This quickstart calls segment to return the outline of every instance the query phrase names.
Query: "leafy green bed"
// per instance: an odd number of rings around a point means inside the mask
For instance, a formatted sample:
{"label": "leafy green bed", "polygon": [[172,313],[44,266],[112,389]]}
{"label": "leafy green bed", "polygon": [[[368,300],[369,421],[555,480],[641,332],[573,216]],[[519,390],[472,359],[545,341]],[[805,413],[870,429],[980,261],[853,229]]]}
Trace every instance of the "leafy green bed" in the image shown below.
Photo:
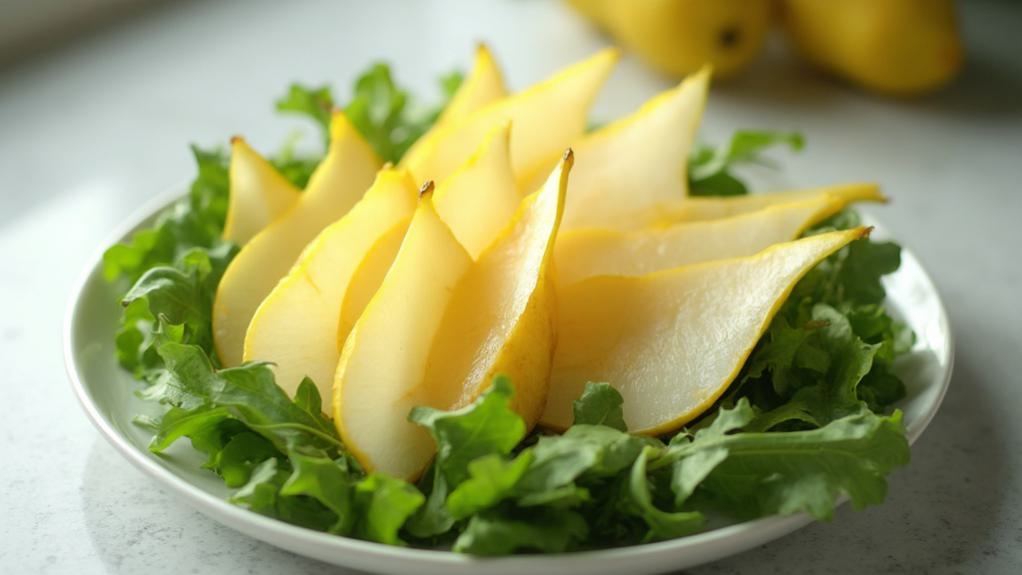
{"label": "leafy green bed", "polygon": [[[606,383],[590,383],[574,407],[575,423],[564,435],[527,434],[523,421],[507,407],[513,383],[500,378],[475,404],[451,413],[418,407],[409,418],[428,429],[439,447],[435,462],[417,486],[379,473],[366,474],[346,451],[330,421],[323,417],[316,386],[306,379],[292,400],[275,384],[272,370],[262,362],[221,370],[211,344],[210,312],[218,280],[238,248],[220,239],[228,190],[227,159],[222,152],[193,149],[199,169],[188,196],[161,214],[154,226],[107,250],[104,259],[105,274],[125,290],[123,320],[116,342],[118,361],[144,384],[135,393],[168,408],[160,419],[137,418],[155,432],[150,449],[157,454],[183,437],[208,458],[204,466],[235,489],[231,502],[303,527],[390,544],[426,546],[449,545],[459,552],[493,556],[521,551],[555,552],[624,545],[682,536],[704,529],[708,513],[747,518],[804,511],[821,520],[832,516],[837,498],[846,493],[856,508],[884,501],[887,474],[908,462],[909,452],[899,411],[885,412],[906,390],[892,370],[893,360],[911,346],[913,334],[886,313],[880,277],[898,269],[901,251],[896,244],[859,240],[822,263],[798,284],[724,398],[693,425],[672,437],[650,438],[626,433],[619,394]],[[386,65],[375,65],[360,77],[344,110],[382,157],[395,162],[432,123],[441,108],[418,107],[394,83]],[[739,132],[724,147],[699,149],[691,159],[691,190],[700,195],[747,194],[746,186],[730,170],[737,162],[758,161],[760,150],[779,143],[802,148],[797,134]],[[330,91],[294,85],[276,108],[307,115],[325,128],[333,101]],[[291,181],[303,186],[318,161],[297,157],[288,145],[272,161]],[[813,230],[854,226],[858,216],[847,211]],[[441,81],[448,98],[461,79],[454,73]]]}

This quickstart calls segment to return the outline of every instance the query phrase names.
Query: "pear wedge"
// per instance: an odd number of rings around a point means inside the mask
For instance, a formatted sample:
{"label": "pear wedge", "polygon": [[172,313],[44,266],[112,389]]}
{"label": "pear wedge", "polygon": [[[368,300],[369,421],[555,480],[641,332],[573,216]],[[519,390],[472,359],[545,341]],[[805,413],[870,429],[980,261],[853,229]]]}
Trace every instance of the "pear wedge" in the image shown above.
{"label": "pear wedge", "polygon": [[752,212],[719,219],[678,223],[668,227],[625,231],[602,228],[591,228],[562,231],[558,238],[555,253],[557,285],[564,286],[593,276],[604,275],[638,276],[658,271],[701,262],[753,255],[774,244],[796,239],[808,228],[845,208],[846,198],[823,195],[810,199],[772,206]]}
{"label": "pear wedge", "polygon": [[512,171],[510,152],[511,123],[505,123],[494,130],[467,162],[436,188],[433,198],[436,211],[475,260],[479,255],[509,223],[521,200]]}
{"label": "pear wedge", "polygon": [[290,269],[304,248],[322,229],[348,212],[371,184],[379,167],[379,161],[372,149],[361,137],[342,113],[335,113],[331,123],[331,144],[324,159],[313,174],[306,189],[294,206],[251,239],[241,250],[228,267],[218,287],[213,306],[213,334],[216,353],[224,366],[234,366],[242,361],[245,336],[250,322],[258,307],[278,282]]}
{"label": "pear wedge", "polygon": [[687,162],[704,108],[709,86],[710,70],[705,68],[686,79],[675,88],[654,97],[633,114],[583,137],[572,146],[576,153],[577,163],[573,171],[562,228],[613,226],[621,218],[654,210],[659,206],[684,199],[687,195]]}
{"label": "pear wedge", "polygon": [[572,404],[589,381],[608,381],[624,398],[624,417],[631,431],[650,435],[673,432],[708,408],[726,390],[796,283],[816,264],[845,245],[868,234],[867,227],[820,234],[771,247],[751,257],[713,261],[637,277],[600,276],[572,284],[558,291],[558,339],[546,408],[540,423],[554,429],[564,429],[572,423]]}
{"label": "pear wedge", "polygon": [[367,302],[363,297],[347,298],[348,292],[371,293],[379,286],[379,277],[374,285],[372,275],[358,274],[361,265],[380,241],[403,235],[415,209],[418,192],[407,172],[384,168],[360,201],[344,216],[324,229],[305,249],[290,272],[280,281],[258,308],[248,328],[244,348],[244,361],[273,361],[277,384],[291,395],[306,375],[316,383],[322,397],[330,397],[333,379],[340,353],[338,323],[345,301],[350,305],[344,311],[345,317],[360,316],[362,309],[350,309]]}
{"label": "pear wedge", "polygon": [[433,146],[438,134],[446,127],[459,122],[473,113],[491,103],[506,97],[508,94],[500,68],[488,47],[484,44],[478,44],[476,50],[472,68],[433,126],[422,136],[418,139],[406,153],[406,158],[414,158]]}
{"label": "pear wedge", "polygon": [[510,224],[475,263],[436,214],[429,199],[422,199],[398,254],[380,288],[356,323],[345,345],[334,382],[334,419],[344,443],[366,469],[414,480],[426,467],[436,448],[425,430],[407,421],[408,412],[417,404],[449,409],[465,405],[485,390],[498,372],[513,378],[517,390],[511,406],[531,425],[536,422],[544,404],[553,345],[553,301],[548,272],[555,236],[562,212],[571,160],[570,153],[541,190],[523,199]]}
{"label": "pear wedge", "polygon": [[230,189],[228,199],[228,208],[222,238],[242,246],[275,219],[292,207],[299,199],[300,191],[285,178],[265,159],[249,146],[243,138],[235,136],[231,141],[231,156],[229,168]]}
{"label": "pear wedge", "polygon": [[609,75],[619,56],[617,49],[606,49],[583,61],[568,67],[532,87],[489,105],[458,122],[440,129],[429,146],[424,146],[405,156],[401,163],[419,179],[432,179],[441,183],[470,156],[493,129],[509,121],[514,125],[511,143],[511,154],[516,180],[526,174],[535,174],[553,167],[559,154],[584,133],[589,110],[598,91]]}
{"label": "pear wedge", "polygon": [[333,383],[333,404],[334,422],[345,445],[368,471],[380,470],[398,477],[414,477],[426,466],[434,450],[433,441],[424,429],[406,421],[412,407],[424,404],[420,389],[432,342],[457,285],[472,265],[472,259],[435,212],[432,201],[432,183],[423,194],[398,252],[382,283],[353,327],[343,348]]}
{"label": "pear wedge", "polygon": [[619,219],[614,226],[619,229],[632,229],[669,226],[676,223],[717,219],[748,213],[771,206],[824,196],[832,196],[846,203],[859,202],[877,202],[884,203],[888,200],[880,191],[879,186],[874,183],[848,183],[821,187],[725,197],[690,197],[666,204],[662,204],[644,212],[635,212]]}

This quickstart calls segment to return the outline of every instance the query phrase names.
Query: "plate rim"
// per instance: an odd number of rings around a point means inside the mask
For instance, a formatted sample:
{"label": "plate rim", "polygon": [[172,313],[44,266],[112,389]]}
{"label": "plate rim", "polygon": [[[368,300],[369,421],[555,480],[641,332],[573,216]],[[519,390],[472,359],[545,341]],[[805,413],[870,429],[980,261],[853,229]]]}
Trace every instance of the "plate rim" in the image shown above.
{"label": "plate rim", "polygon": [[[65,370],[76,398],[92,424],[112,447],[135,467],[211,519],[264,542],[303,555],[334,564],[372,570],[381,569],[381,561],[397,561],[402,569],[413,568],[422,573],[449,573],[449,569],[486,567],[493,573],[510,573],[529,568],[550,568],[553,561],[575,569],[585,562],[600,572],[613,572],[623,563],[636,572],[655,565],[666,556],[691,551],[693,561],[680,561],[671,568],[684,568],[735,554],[784,536],[814,521],[805,511],[786,516],[775,515],[742,522],[675,539],[611,548],[549,554],[479,557],[438,549],[400,547],[316,531],[256,513],[235,505],[190,483],[159,464],[156,460],[134,446],[101,412],[78,372],[74,350],[74,327],[82,292],[94,275],[102,272],[103,254],[109,246],[121,241],[158,213],[187,196],[189,184],[182,182],[149,199],[115,227],[91,254],[71,287],[62,322],[62,345]],[[915,254],[903,246],[902,258],[914,260],[922,278],[932,292],[947,344],[947,364],[934,405],[906,433],[910,446],[919,438],[938,412],[950,384],[955,362],[955,338],[946,307],[934,281]],[[746,539],[735,545],[731,538],[744,533]],[[872,214],[866,216],[867,223],[877,224]]]}

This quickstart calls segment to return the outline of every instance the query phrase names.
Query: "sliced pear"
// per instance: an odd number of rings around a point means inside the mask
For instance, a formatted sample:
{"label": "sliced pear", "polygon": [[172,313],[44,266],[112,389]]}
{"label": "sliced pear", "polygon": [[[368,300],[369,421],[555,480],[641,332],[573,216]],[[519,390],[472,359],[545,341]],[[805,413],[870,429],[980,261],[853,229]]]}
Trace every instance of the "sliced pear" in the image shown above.
{"label": "sliced pear", "polygon": [[[417,190],[406,171],[383,169],[360,201],[343,217],[327,227],[306,247],[292,269],[276,286],[258,308],[248,328],[244,348],[244,361],[273,361],[277,384],[292,395],[304,377],[308,376],[316,383],[322,397],[330,397],[333,379],[340,353],[338,323],[348,291],[367,292],[376,291],[371,278],[357,276],[360,266],[379,241],[403,234],[416,206]],[[347,317],[360,315],[362,309],[352,309],[365,299],[354,297],[344,312]]]}
{"label": "sliced pear", "polygon": [[406,419],[411,408],[421,404],[450,410],[468,403],[485,390],[496,373],[505,373],[517,383],[512,405],[531,427],[543,409],[552,353],[552,300],[547,271],[562,210],[571,158],[569,154],[541,191],[524,198],[511,224],[473,265],[471,258],[437,216],[428,201],[421,201],[398,255],[379,290],[356,323],[343,350],[334,385],[334,419],[344,442],[365,468],[413,480],[427,465],[436,448],[426,432]]}
{"label": "sliced pear", "polygon": [[213,306],[213,333],[215,348],[221,362],[228,367],[242,362],[245,334],[256,309],[295,262],[302,250],[322,229],[345,214],[359,199],[372,182],[380,163],[371,148],[342,114],[336,113],[331,122],[331,144],[326,156],[313,174],[305,191],[293,207],[250,240],[242,249],[228,267],[218,287]]}
{"label": "sliced pear", "polygon": [[686,165],[704,108],[709,85],[710,71],[706,68],[684,80],[680,85],[653,98],[633,114],[584,137],[573,146],[578,161],[573,171],[563,223],[563,228],[611,226],[620,219],[634,213],[643,213],[683,199],[688,195]]}
{"label": "sliced pear", "polygon": [[456,408],[469,404],[488,387],[497,373],[507,375],[516,387],[510,406],[522,416],[529,429],[538,421],[545,401],[554,338],[553,327],[554,297],[551,268],[554,241],[562,215],[573,157],[570,151],[541,189],[524,199],[511,224],[480,258],[459,284],[436,337],[424,377],[423,390],[431,405],[444,408]]}
{"label": "sliced pear", "polygon": [[484,44],[479,44],[476,49],[473,67],[433,126],[423,136],[418,139],[406,153],[406,158],[413,158],[422,154],[432,146],[437,134],[447,126],[453,125],[489,104],[507,96],[508,94],[500,68],[488,47]]}
{"label": "sliced pear", "polygon": [[558,339],[546,408],[540,423],[555,429],[564,429],[572,423],[572,402],[580,395],[587,381],[606,381],[616,388],[624,398],[624,417],[631,431],[655,435],[674,431],[704,411],[725,391],[799,279],[820,261],[852,241],[868,234],[867,227],[821,234],[773,246],[754,256],[702,263],[638,277],[601,276],[578,282],[558,291]]}
{"label": "sliced pear", "polygon": [[402,225],[396,225],[378,239],[366,255],[353,276],[341,307],[339,319],[337,323],[337,349],[341,350],[354,325],[378,289],[396,257],[407,231],[407,221]]}
{"label": "sliced pear", "polygon": [[514,95],[491,104],[460,121],[438,130],[434,141],[402,159],[402,164],[420,179],[431,178],[441,183],[470,156],[493,129],[509,121],[514,125],[511,143],[511,155],[516,178],[552,167],[556,162],[555,158],[585,131],[588,113],[598,91],[609,75],[619,56],[617,49],[606,49],[587,59],[562,70],[544,81]]}
{"label": "sliced pear", "polygon": [[230,188],[228,199],[228,207],[223,234],[224,239],[243,246],[257,233],[295,204],[299,198],[301,192],[285,178],[266,160],[247,144],[243,138],[235,137],[231,139],[232,147],[229,171]]}
{"label": "sliced pear", "polygon": [[630,229],[667,226],[675,223],[716,219],[752,212],[766,207],[819,197],[826,195],[833,196],[846,203],[862,201],[877,202],[886,202],[887,198],[881,193],[876,183],[850,183],[822,187],[726,197],[691,197],[655,207],[644,212],[634,213],[620,219],[613,226],[620,229]]}
{"label": "sliced pear", "polygon": [[426,192],[420,200],[399,251],[379,288],[354,326],[343,348],[334,380],[333,397],[334,422],[345,445],[368,471],[381,470],[398,477],[413,477],[422,471],[434,451],[433,441],[424,429],[407,421],[409,410],[424,403],[418,392],[434,337],[456,286],[472,265],[472,259],[434,211],[430,192]]}
{"label": "sliced pear", "polygon": [[512,170],[510,154],[510,123],[505,123],[494,130],[468,161],[437,187],[433,201],[438,214],[474,259],[493,242],[494,238],[507,226],[519,204],[521,197],[518,192]]}
{"label": "sliced pear", "polygon": [[636,276],[695,263],[753,255],[774,244],[793,240],[811,226],[838,212],[846,205],[841,197],[822,195],[811,199],[772,206],[752,212],[714,220],[683,222],[669,227],[624,231],[602,228],[590,228],[564,231],[559,235],[555,251],[557,284],[563,286],[597,275]]}

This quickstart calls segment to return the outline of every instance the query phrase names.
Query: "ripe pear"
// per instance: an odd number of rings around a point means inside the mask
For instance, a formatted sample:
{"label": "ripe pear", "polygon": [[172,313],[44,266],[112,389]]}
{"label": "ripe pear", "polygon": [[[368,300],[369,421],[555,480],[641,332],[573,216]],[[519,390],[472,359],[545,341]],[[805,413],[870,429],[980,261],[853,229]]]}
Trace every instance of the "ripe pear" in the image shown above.
{"label": "ripe pear", "polygon": [[572,425],[572,402],[580,395],[587,381],[609,382],[624,397],[624,418],[632,432],[655,435],[674,431],[710,407],[726,390],[798,280],[824,258],[869,232],[865,227],[851,230],[825,233],[773,246],[753,256],[690,265],[636,277],[596,276],[558,290],[558,342],[553,363],[548,401],[540,423],[556,430]]}
{"label": "ripe pear", "polygon": [[847,203],[836,196],[823,196],[767,207],[760,210],[720,219],[684,222],[667,227],[624,231],[601,228],[565,230],[560,233],[555,250],[557,284],[563,286],[594,276],[607,275],[637,276],[690,264],[753,255],[774,244],[790,241],[800,236],[806,229],[843,209]]}
{"label": "ripe pear", "polygon": [[598,91],[609,75],[618,58],[617,49],[606,49],[583,61],[570,66],[521,92],[490,104],[460,121],[439,129],[429,143],[405,155],[400,163],[420,179],[431,179],[440,184],[472,154],[491,131],[509,121],[513,122],[511,152],[514,174],[519,178],[553,168],[559,154],[583,134],[586,128],[588,113]]}
{"label": "ripe pear", "polygon": [[767,0],[569,0],[569,3],[604,29],[623,46],[631,50],[652,67],[665,74],[676,76],[694,73],[706,64],[712,65],[716,75],[723,78],[729,77],[744,68],[759,52],[770,23],[771,3]]}
{"label": "ripe pear", "polygon": [[377,245],[395,236],[402,237],[416,207],[418,191],[407,172],[384,168],[360,201],[344,216],[324,229],[304,250],[292,269],[276,286],[258,308],[248,328],[244,348],[244,361],[268,361],[273,363],[277,384],[290,394],[294,393],[305,376],[309,377],[316,383],[322,397],[330,397],[339,354],[338,318],[361,315],[366,301],[363,297],[348,297],[348,293],[374,293],[381,280],[371,274],[359,273],[360,267]]}
{"label": "ripe pear", "polygon": [[820,187],[724,197],[689,197],[658,205],[643,212],[632,213],[617,220],[614,227],[618,229],[633,229],[667,227],[677,223],[717,219],[753,212],[770,206],[779,205],[825,196],[830,196],[846,204],[854,202],[886,202],[887,198],[881,193],[876,183],[850,183]]}
{"label": "ripe pear", "polygon": [[431,128],[413,144],[406,153],[406,157],[415,158],[431,147],[438,134],[447,126],[456,124],[476,111],[491,103],[506,97],[508,94],[500,68],[488,47],[484,44],[479,44],[476,48],[473,66],[452,98]]}
{"label": "ripe pear", "polygon": [[796,49],[808,60],[823,69],[867,89],[885,94],[912,95],[930,91],[946,84],[956,76],[964,60],[964,48],[958,29],[954,0],[831,0],[823,3],[818,0],[782,0],[784,25]]}
{"label": "ripe pear", "polygon": [[244,341],[249,324],[259,305],[290,269],[304,248],[324,228],[344,215],[362,196],[373,180],[380,164],[379,159],[342,113],[335,113],[331,123],[331,143],[326,155],[311,177],[307,187],[293,206],[250,240],[230,263],[218,287],[213,306],[213,336],[216,353],[223,365],[233,366],[242,362]]}
{"label": "ripe pear", "polygon": [[489,386],[495,373],[505,373],[517,382],[512,405],[531,427],[543,409],[553,344],[552,302],[548,271],[555,236],[561,215],[571,158],[568,154],[541,190],[523,199],[510,224],[475,263],[437,214],[430,193],[423,195],[394,263],[350,334],[342,352],[334,382],[333,397],[334,421],[342,440],[367,471],[379,471],[412,480],[425,469],[436,447],[424,429],[407,421],[408,411],[420,404],[448,410],[469,403]]}
{"label": "ripe pear", "polygon": [[620,220],[653,210],[662,204],[668,204],[687,197],[687,162],[704,108],[710,77],[709,69],[705,68],[674,87],[651,99],[634,113],[583,137],[572,146],[576,153],[577,162],[572,172],[563,224],[563,228],[612,226]]}
{"label": "ripe pear", "polygon": [[285,178],[265,159],[249,146],[242,137],[234,137],[231,141],[231,156],[229,168],[229,176],[230,186],[228,200],[228,207],[223,234],[224,239],[243,246],[256,234],[298,202],[300,191]]}

